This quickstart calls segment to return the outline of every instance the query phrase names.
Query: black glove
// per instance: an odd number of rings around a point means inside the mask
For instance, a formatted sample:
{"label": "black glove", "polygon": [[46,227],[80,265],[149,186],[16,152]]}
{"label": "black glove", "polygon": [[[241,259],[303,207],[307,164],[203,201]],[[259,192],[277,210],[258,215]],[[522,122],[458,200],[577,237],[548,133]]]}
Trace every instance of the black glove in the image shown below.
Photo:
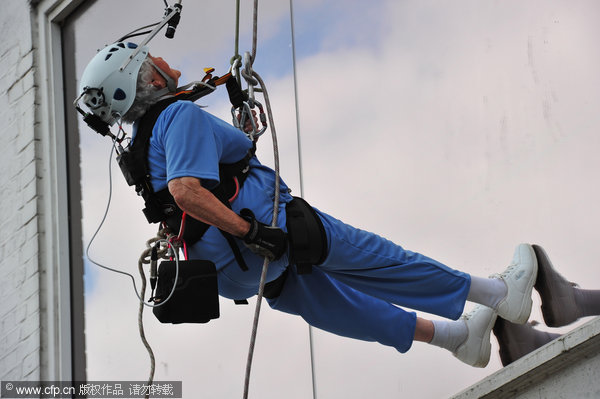
{"label": "black glove", "polygon": [[252,251],[271,260],[277,260],[285,253],[287,245],[287,240],[286,233],[280,228],[269,226],[257,221],[253,213],[250,209],[245,208],[240,211],[240,216],[250,223],[250,229],[247,234],[243,237],[244,244]]}

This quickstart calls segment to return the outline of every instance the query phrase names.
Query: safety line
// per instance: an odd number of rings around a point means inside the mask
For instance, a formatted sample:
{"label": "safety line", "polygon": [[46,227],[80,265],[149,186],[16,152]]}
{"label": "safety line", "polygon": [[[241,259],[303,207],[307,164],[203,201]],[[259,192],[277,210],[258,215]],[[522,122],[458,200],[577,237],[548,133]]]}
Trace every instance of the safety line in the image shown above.
{"label": "safety line", "polygon": [[[267,111],[272,136],[274,155],[275,183],[275,195],[273,207],[273,215],[272,226],[277,226],[279,204],[280,182],[279,153],[277,139],[268,92],[261,77],[257,73],[253,71],[252,76],[257,79],[261,88],[263,89],[263,94]],[[247,361],[245,378],[243,399],[248,399],[250,374],[257,332],[261,306],[264,293],[264,289],[269,262],[268,258],[265,258],[262,270],[257,297],[249,351]]]}
{"label": "safety line", "polygon": [[[148,386],[152,386],[155,372],[155,356],[151,347],[146,338],[143,322],[143,313],[145,306],[144,301],[140,301],[139,305],[138,318],[138,328],[141,340],[147,351],[150,359],[150,370],[148,380]],[[141,295],[143,299],[146,289],[146,279],[143,267],[142,258],[138,262],[138,268],[141,278]],[[144,398],[149,399],[149,393],[146,393]]]}
{"label": "safety line", "polygon": [[294,95],[295,106],[296,128],[297,135],[298,155],[299,173],[300,183],[300,194],[302,198],[304,195],[304,187],[303,183],[301,143],[300,128],[299,110],[298,101],[298,96],[296,60],[295,41],[295,31],[293,9],[293,0],[289,0],[290,12],[291,39],[292,59],[293,73]]}
{"label": "safety line", "polygon": [[239,33],[240,12],[240,0],[236,0],[236,21],[235,34],[235,38],[234,57],[239,57]]}
{"label": "safety line", "polygon": [[[303,168],[301,135],[299,109],[297,76],[296,56],[295,33],[295,29],[293,7],[293,0],[289,0],[290,14],[291,40],[293,76],[294,92],[295,110],[297,143],[299,174],[300,190],[300,196],[304,198]],[[309,324],[308,326],[309,342],[310,363],[311,367],[311,375],[313,399],[317,399],[316,386],[316,378],[314,356],[313,327]]]}
{"label": "safety line", "polygon": [[[248,68],[251,72],[251,78],[255,78],[261,88],[264,99],[271,132],[274,157],[274,163],[275,179],[272,224],[273,227],[277,226],[278,214],[280,198],[280,177],[279,154],[276,131],[269,96],[265,85],[259,74],[252,70],[252,64],[256,55],[257,28],[258,20],[257,16],[258,10],[258,0],[254,0],[253,25],[253,34],[252,57]],[[269,262],[268,258],[265,257],[264,263],[262,268],[260,281],[257,295],[255,311],[250,342],[246,367],[244,386],[243,399],[248,398],[251,369],[256,339],[260,313]],[[250,78],[245,76],[247,80]]]}
{"label": "safety line", "polygon": [[254,0],[253,15],[253,31],[252,46],[251,61],[251,65],[252,65],[256,57],[257,47],[257,36],[258,14],[258,0]]}
{"label": "safety line", "polygon": [[[134,276],[129,273],[103,265],[95,260],[90,255],[90,249],[96,237],[102,228],[107,217],[111,206],[113,189],[112,168],[112,156],[117,144],[114,140],[109,155],[108,171],[109,181],[109,193],[106,207],[102,218],[96,230],[92,236],[86,248],[85,254],[89,261],[93,264],[103,269],[130,277],[132,281],[134,291],[139,300],[138,323],[138,327],[140,338],[148,353],[150,361],[150,370],[147,385],[152,385],[155,371],[155,357],[152,349],[146,337],[143,322],[143,312],[145,307],[155,307],[164,305],[171,297],[176,289],[174,284],[169,295],[164,301],[157,305],[152,305],[146,304],[144,300],[146,289],[146,279],[142,264],[150,264],[151,245],[158,246],[161,242],[165,244],[165,248],[157,250],[157,256],[162,259],[166,257],[167,250],[170,248],[176,252],[168,240],[163,238],[160,230],[157,236],[146,241],[146,248],[140,257],[138,263],[138,268],[141,278],[141,286],[139,294],[138,292]],[[175,252],[176,270],[175,281],[177,281],[179,270],[179,263],[177,254]],[[146,393],[145,399],[149,399],[149,393]]]}
{"label": "safety line", "polygon": [[[262,78],[251,68],[256,58],[257,48],[258,1],[254,0],[253,17],[252,49],[250,59],[245,61],[249,64],[250,77],[242,73],[250,85],[253,77],[261,88],[264,98],[271,129],[274,155],[275,185],[272,226],[277,226],[280,184],[279,157],[277,139],[268,92]],[[256,305],[253,322],[245,373],[243,399],[248,399],[251,369],[257,334],[260,311],[263,297],[269,260],[265,258],[261,273]],[[292,50],[294,81],[297,138],[300,178],[300,192],[302,197],[304,191],[302,173],[302,160],[300,138],[299,109],[298,104],[294,29],[292,0],[290,0],[290,12],[292,43]],[[234,55],[231,59],[232,69],[235,63],[239,71],[239,64],[239,26],[240,0],[236,0],[236,18]],[[314,358],[313,348],[312,328],[309,324],[309,333],[311,368],[313,399],[316,399],[316,392]],[[238,72],[237,79],[241,78]]]}
{"label": "safety line", "polygon": [[[234,50],[234,55],[230,58],[230,63],[233,67],[235,61],[237,60],[239,65],[241,58],[239,51],[239,40],[240,32],[239,28],[240,22],[240,0],[236,0],[236,10],[235,27]],[[239,80],[239,73],[236,75],[238,79],[238,83],[242,83]],[[237,68],[239,71],[239,66]]]}

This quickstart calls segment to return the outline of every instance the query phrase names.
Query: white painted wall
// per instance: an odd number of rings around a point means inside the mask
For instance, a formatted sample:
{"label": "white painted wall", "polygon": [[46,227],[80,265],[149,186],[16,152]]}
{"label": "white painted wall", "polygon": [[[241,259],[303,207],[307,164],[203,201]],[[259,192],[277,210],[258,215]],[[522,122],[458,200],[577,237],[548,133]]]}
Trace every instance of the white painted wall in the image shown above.
{"label": "white painted wall", "polygon": [[3,149],[0,161],[0,276],[0,380],[40,380],[40,347],[39,238],[38,176],[37,172],[35,130],[35,91],[32,21],[29,5],[23,0],[5,0],[2,5],[3,11],[0,15],[0,100],[0,138]]}
{"label": "white painted wall", "polygon": [[69,257],[69,247],[66,156],[62,80],[60,29],[59,24],[81,0],[3,0],[0,17],[0,132],[2,151],[0,158],[0,329],[0,380],[70,380],[72,371]]}

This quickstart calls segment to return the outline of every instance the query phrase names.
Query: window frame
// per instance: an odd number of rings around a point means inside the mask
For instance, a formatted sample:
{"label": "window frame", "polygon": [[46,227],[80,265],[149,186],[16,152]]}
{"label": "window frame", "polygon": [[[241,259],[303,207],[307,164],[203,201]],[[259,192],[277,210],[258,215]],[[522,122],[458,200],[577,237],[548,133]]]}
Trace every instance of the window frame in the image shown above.
{"label": "window frame", "polygon": [[[83,291],[75,295],[73,289],[78,283],[71,278],[77,271],[71,255],[73,244],[70,223],[81,223],[81,220],[70,220],[70,206],[81,207],[69,201],[69,178],[65,107],[67,99],[64,92],[62,25],[69,15],[86,0],[31,0],[32,12],[33,37],[36,49],[36,116],[35,135],[38,145],[36,153],[38,174],[39,214],[39,235],[40,299],[41,309],[40,320],[41,336],[40,367],[42,380],[64,381],[85,379],[85,348],[83,344],[83,312],[73,312],[73,304],[83,300]],[[74,330],[73,325],[81,326]]]}

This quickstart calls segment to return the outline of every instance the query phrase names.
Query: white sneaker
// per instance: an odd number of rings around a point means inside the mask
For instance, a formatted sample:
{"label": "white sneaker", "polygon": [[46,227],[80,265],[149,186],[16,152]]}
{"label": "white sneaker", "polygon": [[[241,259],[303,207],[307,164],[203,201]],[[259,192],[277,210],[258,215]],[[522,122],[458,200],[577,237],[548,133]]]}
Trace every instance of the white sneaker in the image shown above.
{"label": "white sneaker", "polygon": [[497,309],[498,315],[504,319],[517,324],[522,324],[526,322],[530,315],[532,304],[532,289],[536,280],[538,267],[535,253],[531,245],[527,244],[520,244],[516,249],[512,262],[503,273],[490,276],[490,277],[501,279],[507,285],[507,294],[505,298],[499,302]]}
{"label": "white sneaker", "polygon": [[477,305],[472,311],[460,317],[466,324],[468,332],[467,338],[463,344],[461,344],[453,354],[457,358],[463,362],[472,366],[482,368],[486,366],[490,359],[491,349],[490,334],[496,320],[497,316],[496,312],[491,308],[481,305]]}

